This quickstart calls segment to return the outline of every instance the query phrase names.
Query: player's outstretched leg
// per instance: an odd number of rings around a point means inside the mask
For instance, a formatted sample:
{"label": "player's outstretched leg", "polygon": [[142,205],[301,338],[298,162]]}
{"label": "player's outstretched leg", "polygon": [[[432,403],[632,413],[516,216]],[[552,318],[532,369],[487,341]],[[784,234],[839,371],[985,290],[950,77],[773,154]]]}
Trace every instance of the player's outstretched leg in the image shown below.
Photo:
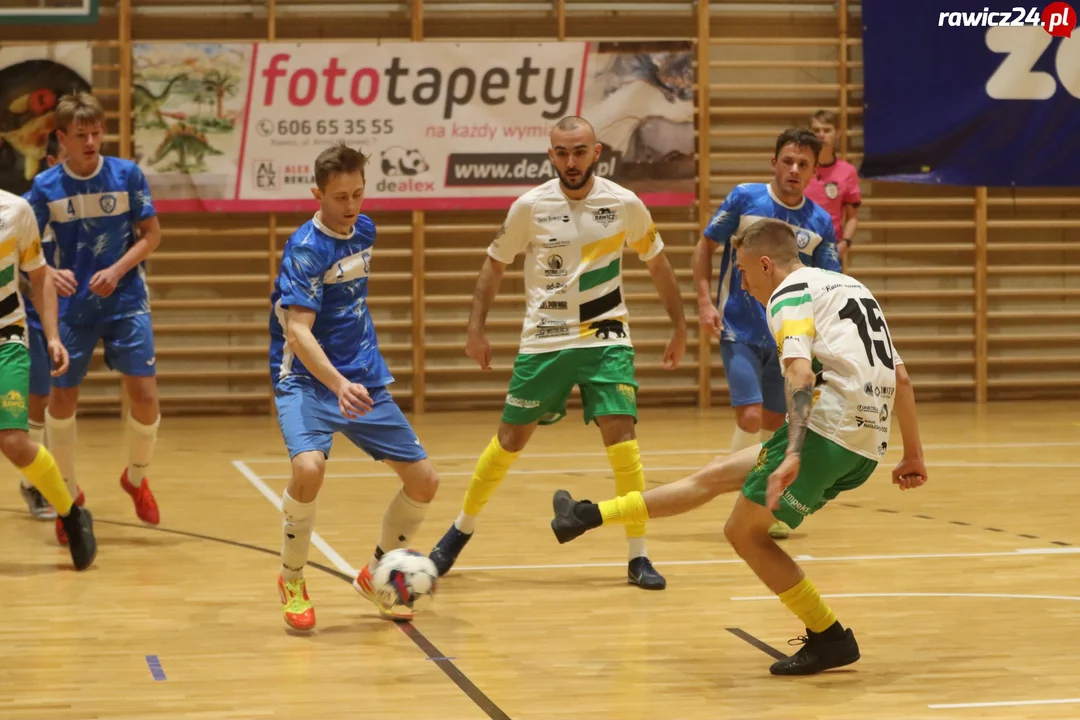
{"label": "player's outstretched leg", "polygon": [[[30,360],[30,389],[28,413],[29,431],[30,440],[40,445],[45,444],[45,415],[51,384],[50,370],[51,366],[43,331],[29,322],[27,328],[29,338]],[[32,516],[38,519],[51,520],[57,518],[57,513],[40,492],[25,478],[20,478],[20,492]]]}
{"label": "player's outstretched leg", "polygon": [[[413,619],[413,613],[408,609],[400,606],[389,608],[380,603],[374,588],[372,576],[379,561],[385,553],[395,549],[408,548],[422,525],[431,502],[434,498],[439,484],[438,475],[429,459],[425,458],[409,462],[386,460],[402,480],[403,487],[393,498],[385,511],[379,540],[372,557],[367,565],[361,569],[353,584],[355,589],[376,605],[383,616],[395,621],[407,621]],[[415,446],[422,456],[423,452],[419,446]]]}
{"label": "player's outstretched leg", "polygon": [[463,501],[462,509],[457,519],[433,548],[429,555],[441,576],[446,575],[452,567],[475,531],[476,519],[504,479],[508,471],[527,443],[538,423],[520,424],[509,424],[504,420],[477,462]]}
{"label": "player's outstretched leg", "polygon": [[[852,664],[860,659],[860,650],[851,629],[842,626],[830,608],[823,602],[817,589],[791,557],[781,549],[769,535],[769,529],[775,520],[773,513],[741,494],[725,527],[725,535],[732,546],[758,576],[803,623],[808,634],[797,639],[805,644],[795,655],[775,662],[770,668],[771,673],[777,675],[809,675]],[[788,521],[797,527],[801,518]]]}
{"label": "player's outstretched leg", "polygon": [[282,527],[281,566],[277,585],[286,623],[296,630],[310,630],[315,627],[316,619],[312,603],[307,593],[303,570],[308,560],[311,536],[314,528],[318,493],[324,477],[326,458],[322,450],[311,450],[296,454],[292,459],[292,470],[290,482],[282,497]]}
{"label": "player's outstretched leg", "polygon": [[756,448],[748,448],[730,456],[717,459],[692,475],[672,483],[648,490],[643,493],[635,491],[622,496],[596,503],[587,500],[575,501],[566,490],[556,491],[553,501],[554,518],[551,523],[552,530],[561,544],[569,542],[591,529],[607,524],[640,524],[652,519],[681,514],[705,504],[718,495],[738,490],[753,467],[759,454]]}
{"label": "player's outstretched leg", "polygon": [[131,409],[126,422],[128,461],[119,483],[132,499],[137,516],[146,524],[157,525],[160,521],[160,512],[155,498],[150,488],[148,469],[152,460],[161,419],[155,371],[154,344],[149,314],[143,314],[114,323],[105,339],[107,354],[123,355],[123,360],[116,359],[112,364],[123,372],[124,385],[131,402]]}

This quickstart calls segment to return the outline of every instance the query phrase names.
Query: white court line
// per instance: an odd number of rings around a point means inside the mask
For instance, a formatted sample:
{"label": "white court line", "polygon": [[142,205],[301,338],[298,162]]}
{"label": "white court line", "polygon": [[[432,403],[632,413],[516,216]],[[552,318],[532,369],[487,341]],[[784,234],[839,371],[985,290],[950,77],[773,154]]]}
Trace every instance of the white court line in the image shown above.
{"label": "white court line", "polygon": [[1068,704],[1080,704],[1080,698],[1071,698],[1067,699],[1039,700],[1015,701],[985,702],[946,704],[933,704],[926,706],[931,709],[952,709],[977,708],[1028,706]]}
{"label": "white court line", "polygon": [[[975,598],[1052,600],[1080,602],[1080,597],[1074,596],[1019,594],[970,593],[863,593],[841,594],[822,594],[821,598],[897,598],[920,597],[943,598]],[[735,597],[729,599],[733,601],[775,601],[779,598],[774,595],[768,596],[757,596]]]}
{"label": "white court line", "polygon": [[[1080,442],[1019,442],[1015,443],[935,444],[924,445],[924,450],[972,449],[1004,449],[1066,447],[1080,447]],[[729,451],[716,449],[687,449],[653,450],[643,449],[641,453],[643,457],[654,456],[702,455],[724,456],[730,454]],[[596,452],[547,453],[539,450],[523,459],[530,458],[540,459],[559,458],[596,457]],[[246,459],[241,461],[248,465],[282,463],[289,462],[286,456],[275,458]],[[476,460],[480,452],[464,455],[440,455],[433,457],[433,461],[450,460]],[[331,462],[369,462],[370,458],[363,457],[347,458],[336,458]]]}
{"label": "white court line", "polygon": [[[354,568],[320,537],[318,533],[313,531],[311,539],[313,545],[321,551],[337,569],[354,579],[359,572]],[[282,510],[282,502],[258,475],[251,470],[243,461],[233,461],[234,467],[261,493],[270,501],[279,512]]]}
{"label": "white court line", "polygon": [[[994,462],[936,462],[932,460],[927,463],[930,469],[941,468],[1030,468],[1069,469],[1080,468],[1080,463],[1016,463]],[[610,466],[593,468],[560,468],[511,470],[514,475],[558,475],[578,473],[586,473],[610,476],[612,472]],[[397,478],[395,472],[372,472],[370,473],[326,473],[325,478]],[[673,471],[694,472],[702,469],[703,465],[653,466],[645,465],[646,473]],[[439,472],[439,477],[472,477],[473,471],[459,471]],[[286,474],[261,475],[261,479],[270,480],[290,479],[291,475]],[[246,463],[249,461],[233,461]]]}
{"label": "white court line", "polygon": [[[1036,548],[1023,550],[961,553],[943,553],[815,557],[807,555],[801,555],[796,558],[800,562],[826,563],[831,562],[866,562],[894,560],[991,557],[1017,557],[1021,555],[1042,554],[1080,554],[1080,548]],[[624,567],[626,562],[602,562],[600,563],[583,563],[516,565],[465,566],[456,568],[461,571],[498,571]],[[717,559],[670,561],[655,561],[656,566],[682,566],[707,565],[743,564],[744,560],[737,558]]]}

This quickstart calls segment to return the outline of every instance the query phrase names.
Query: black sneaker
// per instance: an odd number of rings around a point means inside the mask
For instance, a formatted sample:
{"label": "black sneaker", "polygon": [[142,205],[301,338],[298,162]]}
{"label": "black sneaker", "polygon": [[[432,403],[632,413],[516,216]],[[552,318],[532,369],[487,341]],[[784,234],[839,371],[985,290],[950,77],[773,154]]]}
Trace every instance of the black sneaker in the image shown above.
{"label": "black sneaker", "polygon": [[551,522],[551,527],[559,543],[564,544],[580,536],[590,529],[598,527],[603,523],[598,506],[587,500],[575,501],[567,490],[558,490],[553,496],[553,508],[555,516]]}
{"label": "black sneaker", "polygon": [[666,586],[666,580],[653,566],[650,560],[646,557],[639,557],[630,561],[628,567],[628,583],[636,585],[643,589],[652,590],[663,590]]}
{"label": "black sneaker", "polygon": [[449,572],[472,535],[461,532],[454,524],[449,529],[435,546],[429,556],[436,568],[440,577]]}
{"label": "black sneaker", "polygon": [[850,628],[843,629],[838,622],[823,633],[814,633],[807,630],[808,635],[789,641],[789,645],[803,643],[803,647],[793,656],[778,661],[770,667],[770,672],[775,675],[810,675],[852,664],[860,659],[859,647]]}
{"label": "black sneaker", "polygon": [[70,553],[76,570],[85,570],[91,566],[96,556],[97,546],[92,527],[93,522],[91,512],[87,509],[74,504],[69,514],[65,517],[60,518],[67,536]]}

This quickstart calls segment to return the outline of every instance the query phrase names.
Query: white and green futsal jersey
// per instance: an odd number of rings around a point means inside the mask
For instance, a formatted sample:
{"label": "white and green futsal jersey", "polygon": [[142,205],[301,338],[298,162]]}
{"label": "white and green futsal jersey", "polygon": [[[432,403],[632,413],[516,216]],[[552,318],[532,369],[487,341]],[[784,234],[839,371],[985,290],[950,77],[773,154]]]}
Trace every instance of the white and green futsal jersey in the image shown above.
{"label": "white and green futsal jersey", "polygon": [[804,266],[790,274],[772,295],[766,308],[769,325],[777,344],[781,363],[793,358],[804,358],[811,361],[817,376],[813,407],[808,423],[809,429],[848,450],[875,461],[884,455],[888,446],[896,382],[895,367],[903,362],[893,346],[885,317],[872,293],[860,282],[844,274]]}
{"label": "white and green futsal jersey", "polygon": [[636,194],[606,179],[597,177],[587,198],[575,201],[565,197],[557,177],[521,195],[512,205],[505,222],[487,252],[496,261],[510,265],[519,253],[525,252],[524,266],[526,310],[521,337],[520,354],[535,354],[575,348],[593,348],[614,345],[631,346],[627,312],[622,289],[622,258],[624,246],[632,248],[644,262],[660,253],[664,245],[647,208]]}

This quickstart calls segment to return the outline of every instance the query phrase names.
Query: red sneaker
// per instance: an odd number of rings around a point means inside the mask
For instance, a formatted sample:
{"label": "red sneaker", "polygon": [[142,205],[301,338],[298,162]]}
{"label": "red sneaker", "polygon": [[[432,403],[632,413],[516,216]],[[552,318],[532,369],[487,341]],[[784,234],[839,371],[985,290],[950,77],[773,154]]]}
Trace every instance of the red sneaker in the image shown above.
{"label": "red sneaker", "polygon": [[283,606],[285,622],[294,629],[305,631],[313,629],[316,623],[315,612],[306,590],[306,584],[303,577],[287,582],[279,575],[278,580],[279,595]]}
{"label": "red sneaker", "polygon": [[160,519],[159,510],[154,497],[149,487],[149,480],[145,477],[140,487],[135,487],[128,480],[126,467],[120,479],[121,487],[132,497],[137,515],[143,522],[153,525],[159,524]]}
{"label": "red sneaker", "polygon": [[[55,532],[58,543],[63,546],[68,545],[68,539],[64,529],[61,517],[57,516],[55,527]],[[81,506],[79,507],[85,506],[85,496],[81,488],[78,488],[79,492],[78,496],[75,500],[75,504]]]}

